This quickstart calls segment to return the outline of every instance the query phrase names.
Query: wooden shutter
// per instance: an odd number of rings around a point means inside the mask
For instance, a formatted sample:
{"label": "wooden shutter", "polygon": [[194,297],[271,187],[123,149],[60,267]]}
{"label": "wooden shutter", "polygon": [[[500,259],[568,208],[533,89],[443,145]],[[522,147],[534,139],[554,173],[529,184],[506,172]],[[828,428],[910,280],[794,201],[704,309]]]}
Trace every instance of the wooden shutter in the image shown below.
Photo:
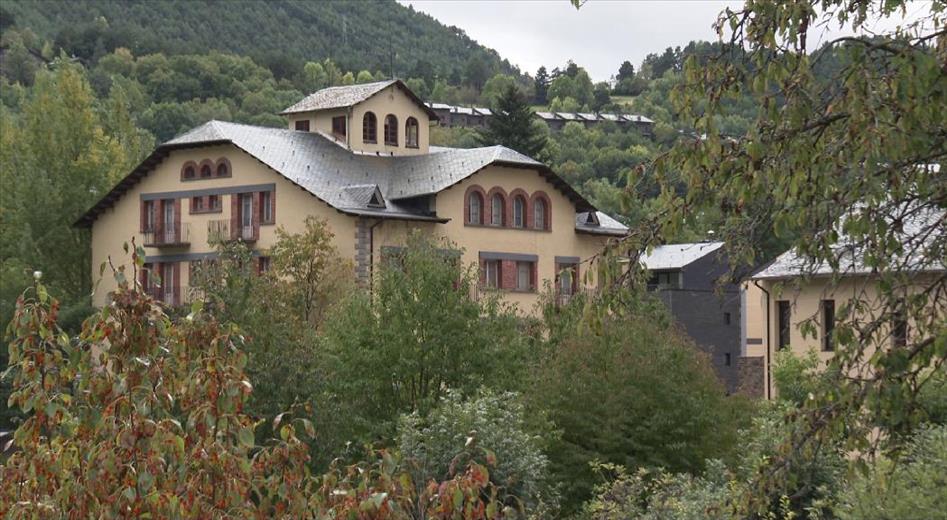
{"label": "wooden shutter", "polygon": [[174,262],[172,267],[173,271],[173,288],[172,286],[173,294],[173,305],[181,305],[181,283],[180,270],[181,262]]}
{"label": "wooden shutter", "polygon": [[175,198],[174,201],[174,227],[175,241],[181,243],[184,237],[182,237],[181,232],[182,225],[181,222],[182,218],[181,203],[181,198]]}

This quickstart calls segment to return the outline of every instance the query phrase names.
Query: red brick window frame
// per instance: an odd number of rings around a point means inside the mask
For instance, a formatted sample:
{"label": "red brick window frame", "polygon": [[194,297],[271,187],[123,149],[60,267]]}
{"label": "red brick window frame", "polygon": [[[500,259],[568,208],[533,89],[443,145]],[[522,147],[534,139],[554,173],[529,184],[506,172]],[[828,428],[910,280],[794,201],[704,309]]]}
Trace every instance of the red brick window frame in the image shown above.
{"label": "red brick window frame", "polygon": [[[484,225],[485,220],[485,216],[487,212],[487,199],[483,189],[478,185],[471,185],[466,190],[464,196],[464,219],[465,225],[470,225],[479,226]],[[471,204],[473,200],[479,203],[479,211],[474,215]]]}
{"label": "red brick window frame", "polygon": [[[530,229],[545,231],[551,231],[551,203],[550,199],[546,193],[542,191],[538,191],[533,193],[530,199],[530,205],[529,215],[531,219],[530,225]],[[541,221],[536,218],[541,217]]]}
{"label": "red brick window frame", "polygon": [[206,159],[201,161],[198,172],[198,178],[203,180],[213,178],[215,170],[215,165],[210,159]]}
{"label": "red brick window frame", "polygon": [[194,161],[188,161],[184,163],[181,169],[181,180],[185,181],[194,180],[197,178],[198,166]]}
{"label": "red brick window frame", "polygon": [[481,287],[516,292],[536,292],[538,285],[538,257],[535,255],[512,253],[480,252],[479,257]]}
{"label": "red brick window frame", "polygon": [[377,143],[377,118],[375,114],[369,111],[364,114],[362,122],[362,138],[364,143]]}
{"label": "red brick window frame", "polygon": [[531,206],[529,202],[530,198],[528,194],[522,189],[515,189],[510,193],[508,205],[509,211],[508,226],[519,229],[528,229],[532,228]]}
{"label": "red brick window frame", "polygon": [[224,157],[220,157],[216,162],[215,171],[215,177],[220,178],[232,177],[232,167],[230,161]]}
{"label": "red brick window frame", "polygon": [[486,199],[486,208],[484,221],[485,225],[489,225],[499,227],[504,227],[509,225],[509,221],[508,197],[506,191],[499,187],[494,187],[489,190]]}

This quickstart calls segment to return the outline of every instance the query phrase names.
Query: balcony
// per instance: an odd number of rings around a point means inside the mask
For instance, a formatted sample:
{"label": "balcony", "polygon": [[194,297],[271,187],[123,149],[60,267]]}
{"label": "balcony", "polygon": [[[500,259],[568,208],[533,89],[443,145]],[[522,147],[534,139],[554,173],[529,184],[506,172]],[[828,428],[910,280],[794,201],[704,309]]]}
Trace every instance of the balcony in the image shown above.
{"label": "balcony", "polygon": [[142,233],[143,237],[143,245],[147,247],[186,247],[190,245],[191,235],[191,230],[190,223],[180,223],[178,226],[173,223],[158,231],[146,231]]}
{"label": "balcony", "polygon": [[259,226],[255,221],[248,226],[242,226],[232,231],[231,224],[229,220],[214,220],[208,222],[208,241],[212,243],[236,240],[242,240],[245,242],[255,242],[259,237]]}
{"label": "balcony", "polygon": [[203,289],[198,287],[183,286],[163,287],[157,285],[153,285],[143,290],[156,301],[168,306],[174,307],[188,304],[195,301],[203,300],[205,296]]}

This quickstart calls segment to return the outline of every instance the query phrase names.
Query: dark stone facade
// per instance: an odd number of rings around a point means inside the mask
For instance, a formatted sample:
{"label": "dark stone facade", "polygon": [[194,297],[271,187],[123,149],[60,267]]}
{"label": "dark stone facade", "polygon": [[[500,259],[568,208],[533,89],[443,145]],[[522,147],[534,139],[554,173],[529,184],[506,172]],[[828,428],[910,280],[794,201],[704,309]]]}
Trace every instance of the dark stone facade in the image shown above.
{"label": "dark stone facade", "polygon": [[717,281],[728,273],[729,267],[721,254],[714,252],[680,268],[680,285],[676,288],[661,288],[655,291],[655,296],[663,302],[679,325],[711,359],[713,367],[729,393],[737,393],[741,383],[739,364],[741,353],[740,338],[741,316],[740,293],[737,284],[727,284],[718,288]]}

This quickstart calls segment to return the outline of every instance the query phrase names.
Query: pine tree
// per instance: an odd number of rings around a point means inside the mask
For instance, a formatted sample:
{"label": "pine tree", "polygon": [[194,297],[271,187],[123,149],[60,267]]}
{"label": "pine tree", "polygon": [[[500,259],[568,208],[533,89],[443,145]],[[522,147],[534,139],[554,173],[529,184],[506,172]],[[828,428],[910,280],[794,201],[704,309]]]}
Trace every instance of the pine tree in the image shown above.
{"label": "pine tree", "polygon": [[494,115],[489,120],[488,127],[478,135],[478,140],[485,145],[502,145],[532,157],[537,157],[545,147],[547,138],[541,128],[534,125],[535,118],[525,95],[513,85],[509,85],[498,99],[493,109]]}
{"label": "pine tree", "polygon": [[535,98],[534,99],[535,103],[543,105],[547,103],[547,95],[549,83],[549,76],[545,67],[546,66],[541,66],[537,71],[534,81]]}

